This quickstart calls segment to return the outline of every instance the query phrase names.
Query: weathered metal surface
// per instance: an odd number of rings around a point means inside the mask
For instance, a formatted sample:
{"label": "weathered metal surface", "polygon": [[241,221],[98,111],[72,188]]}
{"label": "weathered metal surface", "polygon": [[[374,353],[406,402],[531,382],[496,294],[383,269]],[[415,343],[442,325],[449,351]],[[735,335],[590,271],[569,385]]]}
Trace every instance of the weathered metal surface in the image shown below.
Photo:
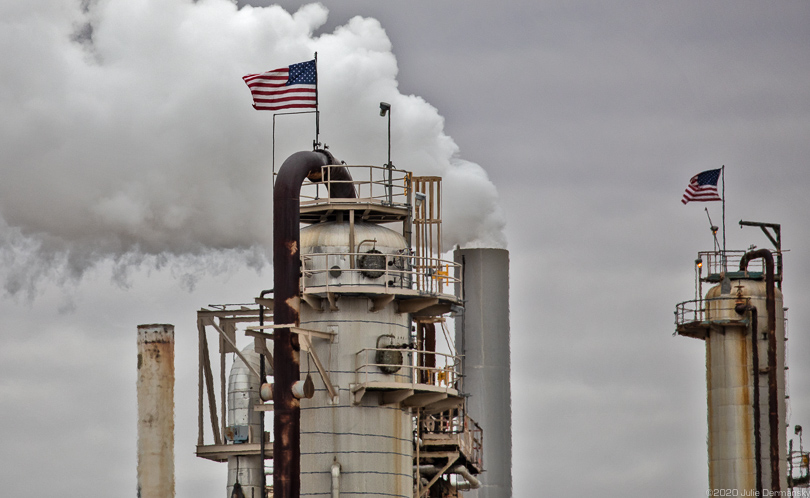
{"label": "weathered metal surface", "polygon": [[[786,487],[786,476],[777,469],[782,469],[786,447],[786,436],[781,425],[771,429],[771,412],[775,413],[777,420],[785,420],[786,410],[784,399],[784,320],[780,292],[775,292],[772,283],[758,279],[745,278],[743,271],[742,276],[710,289],[706,297],[706,321],[709,325],[709,333],[706,340],[707,384],[707,399],[709,415],[709,438],[710,489],[730,489],[741,493],[772,492],[775,485],[783,491]],[[765,389],[771,390],[771,382],[768,378],[772,371],[776,373],[775,385],[776,403],[758,393]],[[762,353],[768,343],[771,332],[776,339],[775,357],[768,359]],[[741,320],[740,312],[751,311],[751,320]],[[768,368],[769,362],[775,362],[775,368]],[[768,423],[763,423],[767,412]],[[770,315],[763,318],[762,313]]]}
{"label": "weathered metal surface", "polygon": [[[279,170],[274,190],[274,319],[276,323],[300,325],[299,279],[301,272],[299,235],[300,215],[300,190],[305,177],[320,174],[321,166],[339,163],[328,151],[296,152],[284,162]],[[300,493],[300,402],[292,394],[292,386],[300,377],[298,336],[290,333],[289,328],[279,328],[275,330],[274,352],[275,409],[274,422],[274,498],[298,498]],[[353,198],[355,194],[352,183],[329,183],[330,196]],[[347,171],[331,168],[330,180],[352,180]]]}
{"label": "weathered metal surface", "polygon": [[755,250],[747,253],[743,257],[740,263],[740,271],[746,271],[749,260],[762,258],[765,262],[766,268],[766,303],[768,318],[768,376],[769,418],[770,448],[771,478],[771,492],[777,492],[781,490],[782,475],[780,471],[780,462],[783,453],[780,449],[779,433],[781,428],[779,412],[777,354],[775,297],[774,274],[774,264],[773,257],[770,251],[766,249]]}
{"label": "weathered metal surface", "polygon": [[174,325],[157,324],[155,325],[139,325],[137,342],[138,352],[137,396],[138,402],[138,443],[137,482],[138,496],[142,498],[170,498],[175,496],[174,460]]}
{"label": "weathered metal surface", "polygon": [[[237,447],[243,444],[261,444],[263,431],[262,422],[262,413],[254,410],[254,406],[260,403],[260,376],[262,357],[253,350],[253,343],[241,350],[231,369],[228,381],[228,409],[226,437],[231,446]],[[261,496],[264,484],[264,461],[260,454],[232,455],[228,457],[228,496],[232,496],[234,488],[238,484],[245,496]]]}

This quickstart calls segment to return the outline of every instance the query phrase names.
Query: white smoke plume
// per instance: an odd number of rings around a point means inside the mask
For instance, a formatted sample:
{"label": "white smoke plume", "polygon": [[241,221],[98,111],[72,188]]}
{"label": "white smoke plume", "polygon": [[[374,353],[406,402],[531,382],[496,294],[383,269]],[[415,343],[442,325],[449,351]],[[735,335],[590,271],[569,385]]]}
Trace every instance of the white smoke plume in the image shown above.
{"label": "white smoke plume", "polygon": [[[190,287],[201,271],[223,271],[231,264],[266,265],[271,243],[271,113],[254,111],[241,76],[310,59],[318,51],[322,141],[329,144],[334,154],[350,164],[382,164],[387,160],[386,123],[379,115],[379,101],[392,103],[392,158],[395,166],[422,174],[443,175],[445,246],[504,246],[503,221],[494,186],[480,166],[460,158],[457,145],[445,132],[438,110],[417,96],[400,94],[397,85],[397,62],[385,31],[377,20],[357,17],[328,34],[314,34],[326,22],[328,10],[320,4],[305,5],[292,15],[278,6],[239,8],[229,0],[40,0],[34,4],[7,1],[0,8],[0,42],[4,55],[0,63],[3,85],[0,95],[0,271],[6,293],[35,295],[38,283],[79,281],[86,270],[106,260],[115,263],[114,279],[126,285],[128,271],[143,265],[174,267]],[[312,116],[277,117],[276,167],[291,153],[311,148],[314,126]]]}

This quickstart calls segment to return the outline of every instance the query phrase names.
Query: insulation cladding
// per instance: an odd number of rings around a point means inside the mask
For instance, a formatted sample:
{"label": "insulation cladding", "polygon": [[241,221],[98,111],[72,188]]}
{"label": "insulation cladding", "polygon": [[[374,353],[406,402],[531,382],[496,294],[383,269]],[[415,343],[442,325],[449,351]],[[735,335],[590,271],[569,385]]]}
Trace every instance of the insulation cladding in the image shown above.
{"label": "insulation cladding", "polygon": [[165,324],[138,325],[137,347],[138,351],[137,401],[138,405],[138,430],[137,495],[141,498],[165,498],[175,496],[174,459],[174,326]]}
{"label": "insulation cladding", "polygon": [[[228,383],[228,407],[227,422],[230,433],[226,433],[226,440],[242,442],[258,440],[261,433],[261,417],[263,412],[252,410],[253,406],[261,402],[259,394],[261,383],[259,378],[250,369],[241,357],[237,357],[231,367]],[[246,497],[262,496],[264,465],[261,456],[253,456],[233,455],[228,458],[228,497],[233,496],[233,489],[236,482],[240,484],[242,492]],[[251,344],[240,352],[256,372],[260,370],[260,356]],[[269,367],[266,362],[267,372]]]}
{"label": "insulation cladding", "polygon": [[[410,343],[410,316],[406,313],[397,313],[393,305],[373,312],[370,297],[384,290],[383,278],[373,272],[348,271],[352,265],[349,254],[357,251],[393,255],[401,254],[407,245],[401,235],[378,225],[359,223],[355,225],[355,249],[350,249],[348,223],[333,222],[313,225],[301,230],[301,250],[305,268],[331,268],[331,272],[313,273],[307,285],[353,285],[361,292],[341,295],[333,307],[325,301],[322,310],[303,305],[301,309],[301,328],[333,333],[332,340],[314,340],[312,344],[338,394],[337,399],[331,398],[310,357],[303,347],[299,358],[302,380],[310,373],[315,380],[316,394],[310,399],[301,399],[301,496],[330,496],[333,490],[332,467],[337,462],[340,466],[340,493],[349,496],[361,495],[411,497],[413,493],[413,424],[411,410],[394,405],[381,406],[379,396],[367,395],[357,405],[350,387],[358,380],[356,370],[363,357],[362,350],[376,348],[380,337],[385,336],[390,343],[404,345]],[[404,368],[388,375],[374,366],[363,380],[411,383],[410,370]]]}
{"label": "insulation cladding", "polygon": [[[765,489],[772,489],[769,413],[770,409],[768,370],[768,315],[766,303],[766,282],[749,279],[732,279],[710,289],[706,295],[708,320],[715,324],[705,338],[707,379],[709,478],[710,489],[749,491],[752,497],[757,489],[757,466],[761,473],[761,482]],[[786,417],[785,388],[785,335],[782,293],[775,288],[776,378],[776,395],[779,426],[783,428]],[[782,428],[778,435],[779,474],[780,490],[787,490],[786,463],[787,448],[786,434]],[[753,321],[740,324],[741,316],[736,310],[741,301],[756,309],[757,343],[755,349],[750,328]],[[758,407],[753,406],[758,397]],[[756,384],[760,393],[755,393]]]}

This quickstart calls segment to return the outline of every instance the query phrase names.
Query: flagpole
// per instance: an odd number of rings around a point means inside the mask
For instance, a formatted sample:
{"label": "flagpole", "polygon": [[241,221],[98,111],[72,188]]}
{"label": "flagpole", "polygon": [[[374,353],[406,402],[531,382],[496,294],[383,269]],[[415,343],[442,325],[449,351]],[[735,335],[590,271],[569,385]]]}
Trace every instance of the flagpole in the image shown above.
{"label": "flagpole", "polygon": [[315,104],[316,112],[315,110],[316,118],[316,133],[315,144],[319,144],[319,117],[318,86],[317,65],[317,52],[315,52],[314,56],[316,72],[315,93]]}
{"label": "flagpole", "polygon": [[723,240],[723,253],[724,271],[727,271],[726,246],[726,227],[725,204],[725,189],[724,164],[721,168],[722,186],[722,208]]}

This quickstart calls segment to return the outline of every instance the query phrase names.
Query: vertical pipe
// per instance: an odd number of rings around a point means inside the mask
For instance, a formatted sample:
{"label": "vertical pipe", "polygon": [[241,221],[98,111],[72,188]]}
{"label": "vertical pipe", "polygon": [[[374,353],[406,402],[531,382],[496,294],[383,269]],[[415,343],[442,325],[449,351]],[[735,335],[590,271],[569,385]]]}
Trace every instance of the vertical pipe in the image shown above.
{"label": "vertical pipe", "polygon": [[[300,188],[307,176],[320,179],[322,166],[337,164],[337,160],[327,151],[295,152],[280,167],[274,191],[273,238],[274,294],[274,319],[277,324],[300,325],[300,278],[301,270],[300,247]],[[293,384],[300,379],[299,350],[298,337],[291,333],[289,328],[276,328],[274,336],[274,419],[274,498],[297,498],[300,494],[300,404],[291,391]],[[331,180],[338,181],[328,185],[330,197],[352,198],[357,197],[349,173],[345,168],[334,168],[329,171]]]}
{"label": "vertical pipe", "polygon": [[332,481],[331,498],[339,498],[340,494],[340,480],[341,466],[336,460],[331,467],[331,475]]}
{"label": "vertical pipe", "polygon": [[138,325],[138,367],[137,388],[138,410],[138,430],[137,497],[142,498],[170,498],[175,496],[174,467],[174,326],[166,324]]}
{"label": "vertical pipe", "polygon": [[780,429],[778,396],[777,375],[776,315],[775,306],[774,263],[773,256],[766,248],[745,253],[740,263],[740,271],[747,271],[748,262],[757,258],[761,258],[765,261],[766,271],[766,304],[768,316],[768,361],[769,413],[770,456],[771,470],[771,492],[777,492],[781,490],[781,476],[779,463],[781,456],[779,448],[779,433]]}
{"label": "vertical pipe", "polygon": [[764,495],[762,476],[761,431],[760,392],[759,380],[760,370],[759,366],[758,339],[758,315],[756,306],[746,305],[738,305],[736,308],[737,313],[742,314],[746,311],[751,311],[751,332],[752,354],[753,401],[752,405],[753,409],[755,464],[755,474],[756,490]]}
{"label": "vertical pipe", "polygon": [[455,262],[464,262],[463,275],[464,315],[455,319],[457,353],[463,356],[463,392],[470,395],[466,402],[466,411],[484,430],[483,463],[486,470],[482,475],[480,489],[470,492],[469,496],[480,498],[508,498],[512,496],[511,439],[510,331],[509,314],[509,252],[503,249],[457,249],[454,254]]}

